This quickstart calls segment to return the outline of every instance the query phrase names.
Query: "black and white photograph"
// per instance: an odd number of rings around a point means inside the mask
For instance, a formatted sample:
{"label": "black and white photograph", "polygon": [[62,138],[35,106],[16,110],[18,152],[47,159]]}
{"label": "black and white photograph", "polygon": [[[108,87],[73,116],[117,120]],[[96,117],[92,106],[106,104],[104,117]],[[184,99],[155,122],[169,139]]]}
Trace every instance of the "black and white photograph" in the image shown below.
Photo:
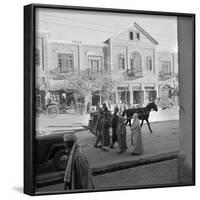
{"label": "black and white photograph", "polygon": [[[39,194],[83,192],[170,186],[193,184],[193,169],[192,141],[192,132],[186,132],[180,121],[187,109],[183,105],[185,100],[181,96],[180,87],[186,87],[180,85],[180,67],[178,31],[178,16],[130,13],[108,12],[88,10],[49,8],[37,7],[35,11],[34,94],[34,119],[35,123],[34,148],[34,191]],[[190,168],[184,167],[186,160]]]}

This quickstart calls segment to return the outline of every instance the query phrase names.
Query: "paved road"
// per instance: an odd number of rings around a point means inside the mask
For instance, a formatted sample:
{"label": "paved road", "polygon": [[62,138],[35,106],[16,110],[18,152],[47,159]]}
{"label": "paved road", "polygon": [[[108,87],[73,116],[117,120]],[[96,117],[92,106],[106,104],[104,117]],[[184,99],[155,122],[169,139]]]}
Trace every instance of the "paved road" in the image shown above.
{"label": "paved road", "polygon": [[[93,145],[96,137],[89,132],[88,131],[84,131],[77,133],[78,141],[81,146],[82,151],[87,158],[91,168],[95,169],[96,168],[102,168],[113,165],[119,165],[120,163],[135,162],[142,160],[148,159],[150,157],[160,155],[171,152],[178,151],[179,149],[179,121],[169,121],[165,122],[159,122],[151,124],[154,134],[148,135],[149,131],[146,123],[142,129],[144,149],[144,154],[139,156],[131,156],[130,145],[130,130],[127,126],[127,139],[128,151],[120,155],[116,153],[117,147],[113,149],[108,152],[104,152],[99,149],[94,148]],[[59,175],[63,176],[63,172],[57,172],[54,167],[52,162],[50,162],[47,168],[42,169],[37,171],[36,177],[39,182],[56,177]]]}
{"label": "paved road", "polygon": [[[179,121],[167,121],[165,122],[159,122],[151,123],[152,131],[153,129],[153,134],[149,135],[149,132],[147,124],[144,124],[142,130],[144,149],[144,154],[140,156],[130,156],[131,152],[130,147],[130,138],[131,136],[130,129],[127,125],[127,143],[128,149],[126,153],[122,154],[116,154],[117,150],[117,144],[115,149],[110,150],[109,152],[105,152],[100,150],[93,147],[96,137],[89,131],[85,131],[77,132],[76,134],[78,138],[78,142],[80,145],[82,151],[87,158],[89,162],[91,167],[96,167],[106,165],[116,161],[117,162],[133,159],[143,158],[144,157],[161,153],[165,153],[179,150]],[[39,170],[38,173],[42,173],[55,170],[50,162],[47,168]]]}
{"label": "paved road", "polygon": [[[167,161],[141,166],[115,172],[103,175],[96,176],[94,177],[94,181],[96,189],[111,189],[115,188],[132,187],[142,186],[155,185],[153,186],[159,185],[157,186],[164,184],[173,184],[177,183],[177,161],[176,159],[172,159]],[[56,191],[63,191],[63,184],[56,184],[46,187],[42,187],[37,189],[37,192]]]}
{"label": "paved road", "polygon": [[[36,130],[39,131],[43,131],[62,130],[71,130],[84,129],[83,127],[88,125],[89,120],[91,115],[87,114],[82,114],[84,115],[76,114],[60,114],[55,117],[56,118],[51,118],[45,115],[41,115],[40,117],[36,117]],[[179,118],[179,106],[175,106],[170,109],[162,110],[160,108],[158,112],[152,111],[150,114],[149,122],[159,122],[173,120],[178,120]]]}

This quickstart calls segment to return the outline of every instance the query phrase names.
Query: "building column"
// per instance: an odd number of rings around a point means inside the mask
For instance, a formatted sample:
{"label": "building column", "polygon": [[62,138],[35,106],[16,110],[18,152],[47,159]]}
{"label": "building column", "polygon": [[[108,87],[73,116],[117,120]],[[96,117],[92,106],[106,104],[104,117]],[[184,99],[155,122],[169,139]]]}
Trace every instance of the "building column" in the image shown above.
{"label": "building column", "polygon": [[194,52],[194,37],[193,33],[194,29],[194,21],[183,17],[178,18],[178,37],[179,41],[178,42],[180,51],[179,52],[179,76],[181,77],[179,80],[180,99],[179,103],[180,107],[180,139],[179,137],[180,145],[180,151],[178,155],[178,183],[190,184],[194,183],[194,153],[195,143],[194,139],[195,129],[194,131],[195,126],[194,121],[195,123],[194,112],[194,97],[195,99],[194,92],[194,56],[193,58]]}
{"label": "building column", "polygon": [[87,110],[87,103],[90,102],[90,107],[92,104],[91,94],[87,93],[85,96],[85,113]]}
{"label": "building column", "polygon": [[131,86],[129,90],[130,92],[130,104],[132,108],[133,102],[133,90]]}
{"label": "building column", "polygon": [[157,83],[154,83],[155,88],[154,86],[154,88],[156,92],[156,98],[158,98],[159,94],[159,87]]}

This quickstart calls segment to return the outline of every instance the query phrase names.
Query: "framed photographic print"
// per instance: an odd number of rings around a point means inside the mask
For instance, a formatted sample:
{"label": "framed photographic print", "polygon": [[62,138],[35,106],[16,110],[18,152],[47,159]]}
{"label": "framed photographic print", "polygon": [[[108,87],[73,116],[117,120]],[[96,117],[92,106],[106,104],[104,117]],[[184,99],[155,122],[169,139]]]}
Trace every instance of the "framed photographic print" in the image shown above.
{"label": "framed photographic print", "polygon": [[102,191],[132,189],[195,185],[195,14],[128,10],[101,8],[32,4],[24,7],[24,193],[31,195]]}

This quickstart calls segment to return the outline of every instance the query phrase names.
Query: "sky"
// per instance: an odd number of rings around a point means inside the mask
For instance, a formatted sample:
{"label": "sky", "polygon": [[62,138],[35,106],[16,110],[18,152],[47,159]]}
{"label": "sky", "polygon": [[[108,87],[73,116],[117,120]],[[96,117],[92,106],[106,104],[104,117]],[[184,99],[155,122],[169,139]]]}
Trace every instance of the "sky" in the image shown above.
{"label": "sky", "polygon": [[177,52],[177,18],[172,16],[158,16],[138,14],[111,13],[102,12],[86,11],[75,11],[55,9],[50,9],[38,8],[36,14],[36,29],[40,31],[45,31],[49,32],[51,39],[67,41],[81,41],[87,43],[102,43],[112,36],[121,32],[132,25],[135,21],[137,23],[147,32],[159,43],[158,50],[166,51],[170,51]]}

